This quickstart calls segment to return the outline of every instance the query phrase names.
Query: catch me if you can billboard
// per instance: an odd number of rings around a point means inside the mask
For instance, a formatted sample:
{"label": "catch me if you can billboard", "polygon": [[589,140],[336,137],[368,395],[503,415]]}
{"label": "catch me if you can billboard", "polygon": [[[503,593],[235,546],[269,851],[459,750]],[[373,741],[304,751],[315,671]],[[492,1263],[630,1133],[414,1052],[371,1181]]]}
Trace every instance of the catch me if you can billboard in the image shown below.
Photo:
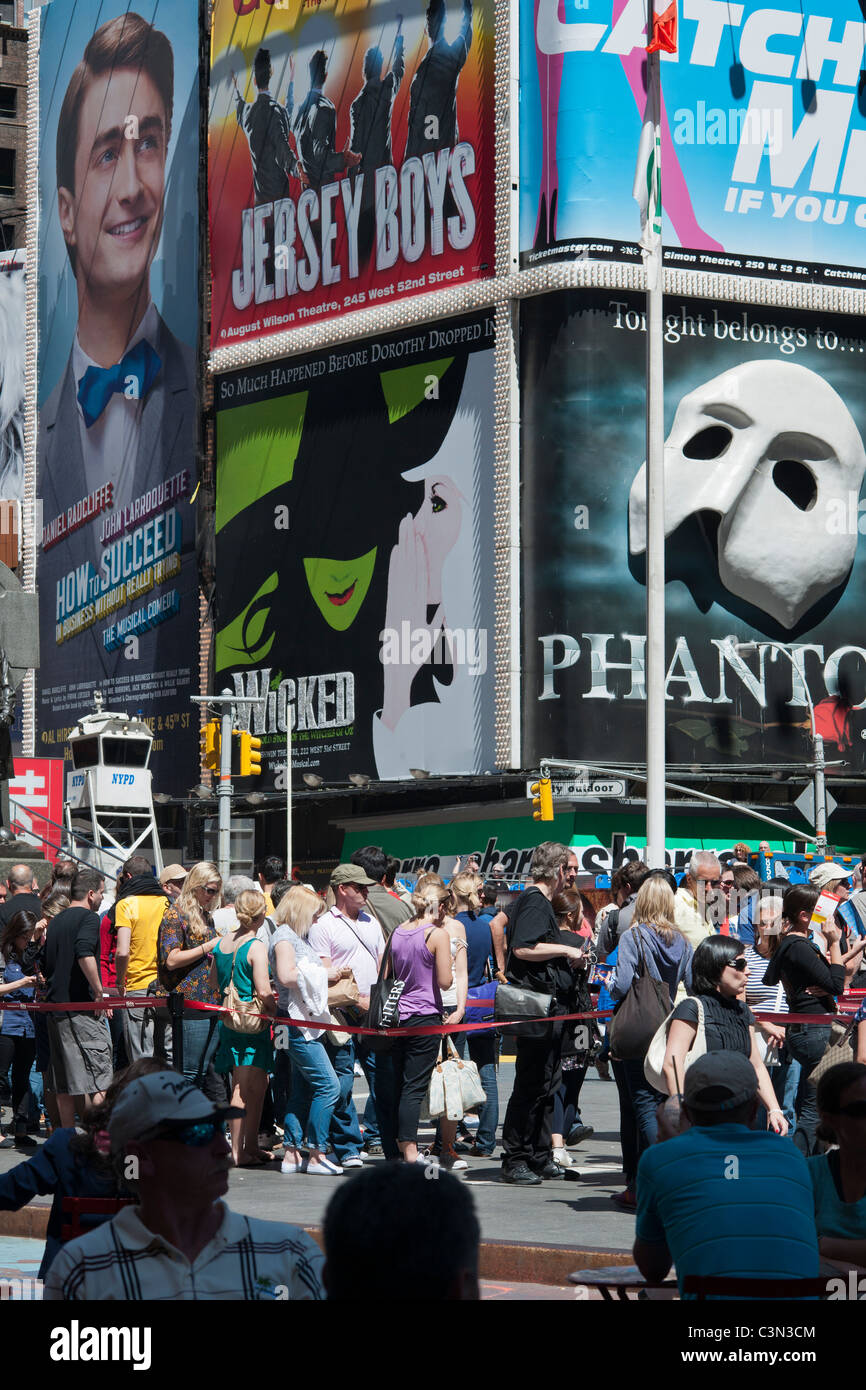
{"label": "catch me if you can billboard", "polygon": [[[667,265],[838,284],[866,284],[866,76],[866,23],[850,0],[817,0],[804,11],[801,0],[781,0],[769,7],[755,0],[730,5],[717,0],[680,0],[678,52],[662,55],[662,181]],[[521,7],[520,248],[524,266],[585,254],[592,259],[638,259],[637,224],[632,188],[645,93],[646,3],[642,0],[539,0]]]}

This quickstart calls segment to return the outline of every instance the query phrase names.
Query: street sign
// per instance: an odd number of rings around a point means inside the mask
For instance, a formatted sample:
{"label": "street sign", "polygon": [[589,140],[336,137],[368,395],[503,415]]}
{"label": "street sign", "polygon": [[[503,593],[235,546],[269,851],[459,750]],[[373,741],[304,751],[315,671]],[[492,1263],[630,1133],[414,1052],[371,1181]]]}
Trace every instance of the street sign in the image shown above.
{"label": "street sign", "polygon": [[[804,789],[800,796],[795,800],[794,804],[799,810],[804,819],[814,826],[816,822],[814,799],[814,783],[809,783]],[[829,792],[825,790],[826,815],[828,820],[836,808],[838,804]]]}
{"label": "street sign", "polygon": [[[568,800],[591,799],[604,797],[621,798],[627,796],[627,784],[626,779],[594,777],[588,775],[565,780],[552,779],[552,792],[554,800]],[[533,782],[527,782],[527,796],[531,798]]]}

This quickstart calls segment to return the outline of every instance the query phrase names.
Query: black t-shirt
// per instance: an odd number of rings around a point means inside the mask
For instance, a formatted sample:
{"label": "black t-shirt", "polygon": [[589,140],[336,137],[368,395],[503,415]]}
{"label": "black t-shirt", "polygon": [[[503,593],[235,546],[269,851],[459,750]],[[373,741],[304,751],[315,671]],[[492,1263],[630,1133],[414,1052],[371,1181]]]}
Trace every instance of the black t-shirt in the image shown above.
{"label": "black t-shirt", "polygon": [[517,984],[542,993],[553,993],[561,1003],[566,1004],[572,985],[572,973],[565,957],[546,961],[520,959],[513,954],[518,948],[529,948],[541,942],[559,943],[563,935],[559,928],[550,902],[538,888],[530,887],[523,891],[510,917],[506,966],[507,977]]}
{"label": "black t-shirt", "polygon": [[27,911],[34,914],[38,919],[42,917],[42,904],[40,898],[34,893],[20,893],[8,896],[4,903],[0,904],[0,930],[4,929],[7,924],[18,912]]}
{"label": "black t-shirt", "polygon": [[[707,1052],[714,1052],[720,1050],[739,1051],[748,1058],[751,1053],[751,1036],[748,1029],[756,1023],[754,1015],[743,1001],[724,998],[719,995],[701,994],[700,998],[704,1015]],[[679,1004],[673,1013],[671,1021],[680,1020],[698,1026],[698,1006],[694,998],[688,998]]]}
{"label": "black t-shirt", "polygon": [[92,993],[79,963],[80,957],[91,956],[99,961],[99,919],[96,913],[84,907],[70,907],[57,915],[49,925],[45,944],[43,969],[47,984],[46,1001],[57,1003],[77,1003],[91,1001]]}
{"label": "black t-shirt", "polygon": [[[845,968],[841,965],[829,965],[819,948],[804,933],[789,933],[781,941],[765,972],[764,983],[771,986],[783,983],[789,1008],[792,1013],[814,1013],[818,1014],[834,1012],[836,1008],[835,996],[844,992]],[[829,992],[823,996],[813,996],[804,991],[813,984]]]}

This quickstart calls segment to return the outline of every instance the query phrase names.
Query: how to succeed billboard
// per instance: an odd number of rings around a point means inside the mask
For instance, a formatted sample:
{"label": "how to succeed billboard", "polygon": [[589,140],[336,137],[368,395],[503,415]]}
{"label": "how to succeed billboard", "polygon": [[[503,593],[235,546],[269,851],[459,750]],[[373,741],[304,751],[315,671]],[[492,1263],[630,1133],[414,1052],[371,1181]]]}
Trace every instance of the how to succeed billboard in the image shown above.
{"label": "how to succeed billboard", "polygon": [[361,8],[326,0],[310,5],[237,0],[215,0],[213,11],[209,179],[212,275],[212,344],[214,348],[494,274],[494,0],[434,0],[427,8],[377,0]]}
{"label": "how to succeed billboard", "polygon": [[[866,589],[866,501],[860,500],[866,467],[866,410],[862,388],[866,334],[859,318],[667,298],[665,305],[666,742],[670,762],[688,764],[811,763],[811,707],[829,757],[861,772],[866,764],[866,647],[859,630]],[[554,755],[592,762],[645,759],[645,320],[643,295],[589,289],[536,297],[521,305],[523,720],[523,766]]]}
{"label": "how to succeed billboard", "polygon": [[[866,26],[856,6],[840,0],[818,0],[804,12],[801,0],[778,0],[770,7],[756,0],[730,5],[713,0],[680,0],[678,53],[662,56],[662,184],[667,265],[834,284],[866,285],[866,84],[862,78]],[[520,7],[520,251],[525,267],[581,255],[597,260],[638,259],[639,220],[632,191],[640,128],[646,100],[645,0],[583,0],[578,4],[536,0]]]}
{"label": "how to succeed billboard", "polygon": [[198,685],[199,615],[194,506],[198,413],[199,12],[197,4],[152,3],[142,15],[119,0],[94,5],[83,0],[52,0],[40,10],[39,84],[38,489],[43,509],[38,568],[41,664],[38,687],[37,730],[40,752],[63,751],[69,729],[101,691],[106,709],[141,715],[155,731],[151,767],[159,790],[180,793],[197,777],[198,733],[187,695]]}

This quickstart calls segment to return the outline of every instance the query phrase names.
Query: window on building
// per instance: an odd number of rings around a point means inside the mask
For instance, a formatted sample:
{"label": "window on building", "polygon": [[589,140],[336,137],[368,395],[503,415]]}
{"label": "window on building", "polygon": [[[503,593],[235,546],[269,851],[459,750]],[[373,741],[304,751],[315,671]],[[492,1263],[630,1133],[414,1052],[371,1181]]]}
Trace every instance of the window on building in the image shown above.
{"label": "window on building", "polygon": [[15,149],[0,148],[0,194],[8,196],[15,194]]}
{"label": "window on building", "polygon": [[0,0],[0,23],[4,23],[15,26],[15,5],[14,0]]}
{"label": "window on building", "polygon": [[17,113],[17,88],[10,86],[0,84],[0,118],[14,118]]}

